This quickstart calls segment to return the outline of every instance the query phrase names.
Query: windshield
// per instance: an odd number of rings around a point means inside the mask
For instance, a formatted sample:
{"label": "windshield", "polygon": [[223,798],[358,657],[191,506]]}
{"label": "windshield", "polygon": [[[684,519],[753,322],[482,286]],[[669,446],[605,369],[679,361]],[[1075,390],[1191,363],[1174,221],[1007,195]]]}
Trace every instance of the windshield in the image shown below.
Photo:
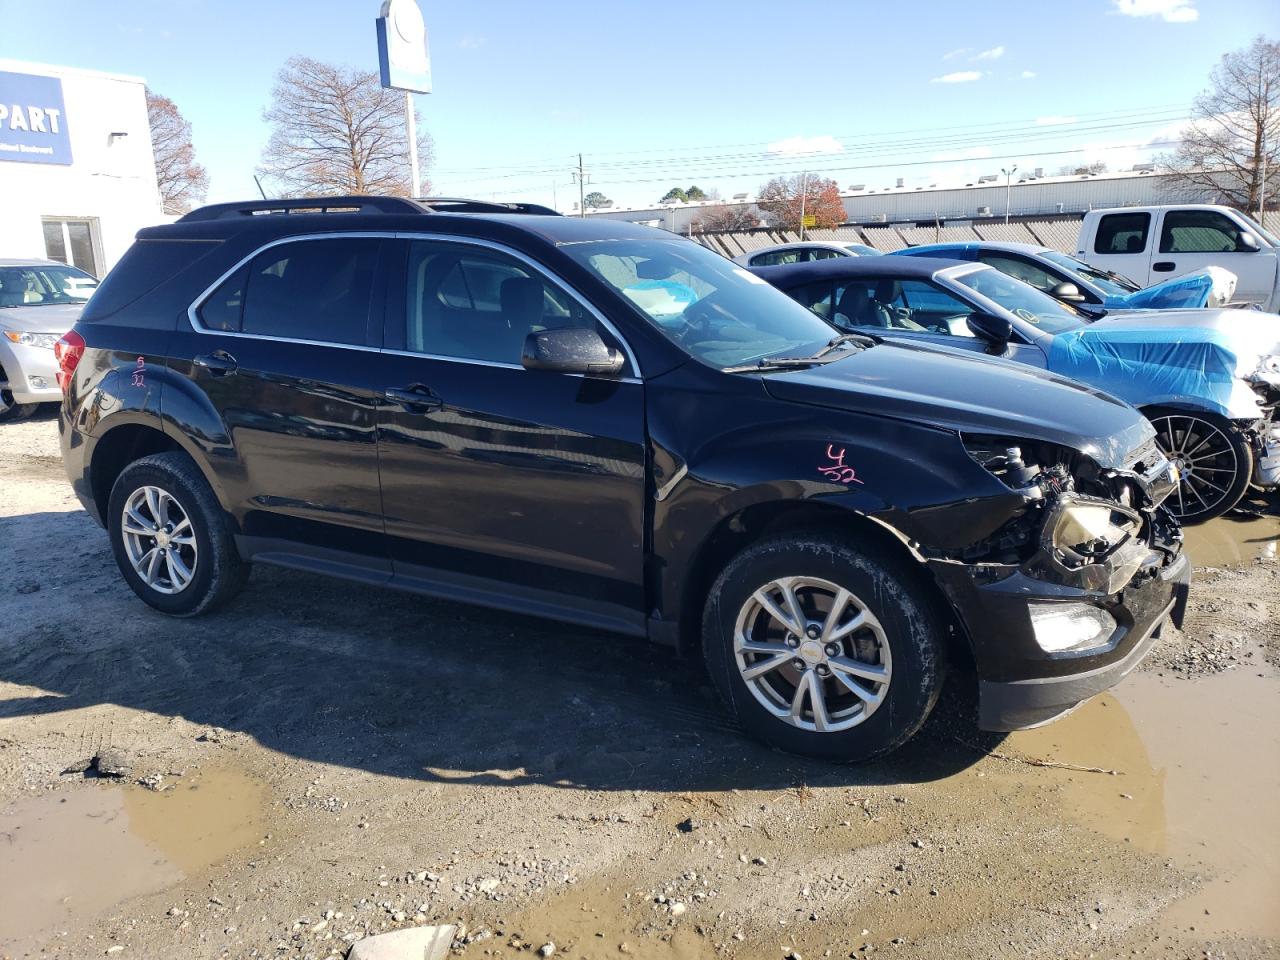
{"label": "windshield", "polygon": [[1055,299],[1027,284],[991,268],[980,268],[950,279],[985,297],[1026,322],[1049,334],[1056,334],[1077,329],[1085,325],[1075,312]]}
{"label": "windshield", "polygon": [[98,281],[90,275],[76,268],[63,265],[38,265],[34,266],[0,266],[0,307],[24,307],[57,304],[84,303],[98,285]]}
{"label": "windshield", "polygon": [[808,356],[828,343],[839,331],[745,269],[693,242],[678,240],[645,239],[599,241],[562,245],[561,250],[613,287],[670,340],[702,361],[721,368],[745,364],[767,357],[798,354]]}
{"label": "windshield", "polygon": [[1123,296],[1141,289],[1138,285],[1121,276],[1097,269],[1073,257],[1054,251],[1045,251],[1040,256],[1058,265],[1098,287],[1110,295]]}

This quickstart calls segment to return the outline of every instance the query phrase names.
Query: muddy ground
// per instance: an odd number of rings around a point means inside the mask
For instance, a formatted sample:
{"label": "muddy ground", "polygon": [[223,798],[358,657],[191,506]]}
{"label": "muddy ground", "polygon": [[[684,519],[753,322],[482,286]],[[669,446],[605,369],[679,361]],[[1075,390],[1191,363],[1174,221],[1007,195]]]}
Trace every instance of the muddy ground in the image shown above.
{"label": "muddy ground", "polygon": [[115,570],[104,535],[78,508],[61,469],[52,418],[0,429],[0,957],[336,957],[363,934],[423,923],[464,923],[463,957],[535,956],[548,943],[556,956],[690,958],[864,957],[1274,957],[1280,954],[1280,527],[1275,501],[1253,501],[1258,517],[1225,519],[1192,536],[1198,572],[1185,632],[1170,632],[1141,671],[1061,722],[1002,740],[973,732],[958,696],[912,744],[886,762],[842,768],[807,762],[758,747],[732,728],[696,671],[671,663],[662,650],[616,637],[262,567],[230,609],[197,621],[170,621],[136,601]]}

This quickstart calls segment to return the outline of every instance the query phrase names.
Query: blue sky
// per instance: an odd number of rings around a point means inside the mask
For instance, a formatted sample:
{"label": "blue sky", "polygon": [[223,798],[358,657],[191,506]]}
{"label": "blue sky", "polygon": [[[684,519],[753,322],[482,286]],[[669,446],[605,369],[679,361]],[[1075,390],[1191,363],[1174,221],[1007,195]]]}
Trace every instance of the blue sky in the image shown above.
{"label": "blue sky", "polygon": [[[1104,159],[1114,170],[1148,158],[1154,150],[1133,145],[1169,140],[1218,57],[1259,34],[1280,35],[1280,5],[1273,0],[1074,0],[1070,3],[990,0],[879,3],[802,0],[780,2],[548,2],[419,0],[429,29],[435,92],[418,98],[420,113],[436,144],[430,176],[436,193],[556,202],[563,208],[577,196],[568,174],[582,151],[595,189],[626,206],[651,202],[676,183],[732,194],[753,191],[773,172],[829,174],[843,186],[965,182],[1016,162],[1022,170]],[[211,174],[211,202],[256,195],[252,176],[268,133],[261,119],[277,69],[292,54],[376,69],[374,27],[379,0],[132,0],[0,0],[0,56],[139,75],[175,102],[193,124],[197,156]]]}

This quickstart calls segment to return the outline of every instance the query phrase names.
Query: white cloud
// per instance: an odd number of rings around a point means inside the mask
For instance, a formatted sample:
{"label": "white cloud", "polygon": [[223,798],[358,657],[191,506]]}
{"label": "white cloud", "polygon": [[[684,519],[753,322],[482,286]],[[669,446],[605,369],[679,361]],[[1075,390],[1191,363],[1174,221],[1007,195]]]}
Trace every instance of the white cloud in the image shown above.
{"label": "white cloud", "polygon": [[1005,48],[1002,44],[998,46],[982,51],[970,58],[973,61],[987,61],[999,59],[1005,54]]}
{"label": "white cloud", "polygon": [[834,137],[830,135],[820,135],[811,137],[795,136],[771,143],[767,147],[767,153],[778,155],[826,154],[840,153],[844,151],[843,145]]}
{"label": "white cloud", "polygon": [[1158,16],[1169,23],[1185,23],[1197,21],[1200,12],[1194,6],[1195,0],[1113,0],[1117,14],[1133,17],[1145,17]]}
{"label": "white cloud", "polygon": [[967,48],[959,48],[952,50],[945,54],[942,59],[945,61],[949,61],[964,56],[966,56],[972,52],[972,48],[965,47]]}
{"label": "white cloud", "polygon": [[1028,70],[1021,71],[1021,79],[1032,79],[1036,78],[1037,74],[1036,72]]}
{"label": "white cloud", "polygon": [[983,75],[981,71],[960,71],[933,78],[930,82],[950,84],[972,82],[980,79]]}
{"label": "white cloud", "polygon": [[1078,122],[1078,118],[1073,116],[1050,115],[1036,118],[1035,125],[1040,126],[1055,126],[1072,124]]}

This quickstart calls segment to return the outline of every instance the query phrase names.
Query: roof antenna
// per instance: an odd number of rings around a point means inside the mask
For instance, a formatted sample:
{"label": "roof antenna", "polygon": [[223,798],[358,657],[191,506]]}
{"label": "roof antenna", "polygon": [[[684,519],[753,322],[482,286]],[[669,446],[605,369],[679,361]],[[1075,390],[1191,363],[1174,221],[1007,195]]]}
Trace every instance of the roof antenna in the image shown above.
{"label": "roof antenna", "polygon": [[263,199],[265,200],[269,199],[266,194],[257,175],[252,175]]}

